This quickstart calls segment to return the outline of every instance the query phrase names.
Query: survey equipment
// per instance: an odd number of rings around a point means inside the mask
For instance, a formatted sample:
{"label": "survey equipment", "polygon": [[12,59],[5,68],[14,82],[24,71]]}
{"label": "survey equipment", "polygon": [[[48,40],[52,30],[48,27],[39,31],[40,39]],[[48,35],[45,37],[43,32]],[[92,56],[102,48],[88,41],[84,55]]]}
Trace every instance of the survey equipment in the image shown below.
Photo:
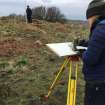
{"label": "survey equipment", "polygon": [[[49,97],[54,89],[55,87],[58,83],[62,76],[64,71],[65,71],[68,66],[69,66],[69,73],[68,82],[68,86],[67,101],[67,105],[75,105],[76,103],[76,95],[77,81],[77,77],[79,66],[78,67],[79,61],[80,59],[78,55],[78,51],[74,51],[73,48],[74,50],[73,46],[74,47],[73,43],[69,42],[65,42],[67,43],[59,43],[47,44],[48,47],[56,54],[60,57],[66,57],[66,58],[58,73],[55,78],[52,84],[49,89],[47,96],[46,94],[45,97],[46,99],[49,98]],[[78,49],[88,49],[85,47],[79,46],[75,46],[77,50]]]}
{"label": "survey equipment", "polygon": [[[60,69],[51,86],[49,89],[48,93],[45,97],[45,98],[49,98],[49,97],[51,94],[53,90],[57,84],[59,80],[60,80],[62,76],[64,71],[65,71],[67,66],[69,65],[69,73],[68,88],[67,101],[67,105],[75,105],[76,101],[76,92],[77,82],[77,78],[78,64],[79,59],[78,56],[74,56],[70,57],[67,57]],[[75,63],[75,71],[73,68],[73,63]]]}

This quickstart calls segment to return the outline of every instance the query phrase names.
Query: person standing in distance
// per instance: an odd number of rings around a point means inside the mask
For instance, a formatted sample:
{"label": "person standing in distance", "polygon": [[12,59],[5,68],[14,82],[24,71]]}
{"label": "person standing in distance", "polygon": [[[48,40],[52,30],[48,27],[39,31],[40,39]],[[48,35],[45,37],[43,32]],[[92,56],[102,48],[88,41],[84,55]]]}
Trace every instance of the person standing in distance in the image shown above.
{"label": "person standing in distance", "polygon": [[27,20],[28,23],[32,23],[32,11],[30,7],[29,6],[28,4],[26,11],[27,19]]}

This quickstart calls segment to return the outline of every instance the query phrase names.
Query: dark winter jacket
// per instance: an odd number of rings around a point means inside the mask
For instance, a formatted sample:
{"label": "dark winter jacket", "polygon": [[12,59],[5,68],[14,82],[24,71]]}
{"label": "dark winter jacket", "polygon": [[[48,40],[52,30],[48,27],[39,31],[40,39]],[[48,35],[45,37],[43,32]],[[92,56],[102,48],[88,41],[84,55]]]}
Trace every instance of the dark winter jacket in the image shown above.
{"label": "dark winter jacket", "polygon": [[84,63],[83,66],[83,71],[85,79],[85,80],[100,81],[105,81],[105,19],[103,20],[98,22],[95,27],[91,32],[91,36],[89,41],[88,44],[88,48],[83,54],[82,58]]}
{"label": "dark winter jacket", "polygon": [[31,17],[32,15],[32,10],[29,8],[26,9],[27,17]]}

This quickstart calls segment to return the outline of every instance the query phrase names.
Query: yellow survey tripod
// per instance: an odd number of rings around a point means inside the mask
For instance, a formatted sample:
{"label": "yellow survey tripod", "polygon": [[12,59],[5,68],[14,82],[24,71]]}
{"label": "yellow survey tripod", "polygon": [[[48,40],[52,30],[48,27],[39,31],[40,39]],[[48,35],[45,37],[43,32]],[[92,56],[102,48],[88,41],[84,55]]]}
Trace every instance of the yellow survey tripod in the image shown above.
{"label": "yellow survey tripod", "polygon": [[[51,95],[52,91],[55,87],[58,82],[62,76],[63,73],[67,66],[69,65],[69,75],[68,88],[67,103],[67,105],[75,105],[76,103],[76,94],[77,80],[77,74],[78,70],[79,66],[78,68],[79,57],[75,55],[76,56],[73,56],[67,57],[60,69],[51,86],[49,90],[47,95],[44,97],[47,98]],[[74,69],[75,67],[75,71]]]}

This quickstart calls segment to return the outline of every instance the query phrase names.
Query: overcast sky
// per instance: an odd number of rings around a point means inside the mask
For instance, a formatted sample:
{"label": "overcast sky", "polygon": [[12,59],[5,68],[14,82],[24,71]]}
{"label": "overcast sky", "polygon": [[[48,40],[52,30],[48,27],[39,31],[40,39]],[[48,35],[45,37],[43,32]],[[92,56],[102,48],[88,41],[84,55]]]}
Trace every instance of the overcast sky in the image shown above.
{"label": "overcast sky", "polygon": [[30,5],[32,8],[35,7],[42,5],[51,6],[56,6],[60,8],[63,13],[64,13],[66,17],[70,19],[83,20],[85,19],[85,12],[90,1],[93,1],[91,0],[0,0],[0,16],[9,15],[10,13],[25,14],[25,9],[26,5]]}

